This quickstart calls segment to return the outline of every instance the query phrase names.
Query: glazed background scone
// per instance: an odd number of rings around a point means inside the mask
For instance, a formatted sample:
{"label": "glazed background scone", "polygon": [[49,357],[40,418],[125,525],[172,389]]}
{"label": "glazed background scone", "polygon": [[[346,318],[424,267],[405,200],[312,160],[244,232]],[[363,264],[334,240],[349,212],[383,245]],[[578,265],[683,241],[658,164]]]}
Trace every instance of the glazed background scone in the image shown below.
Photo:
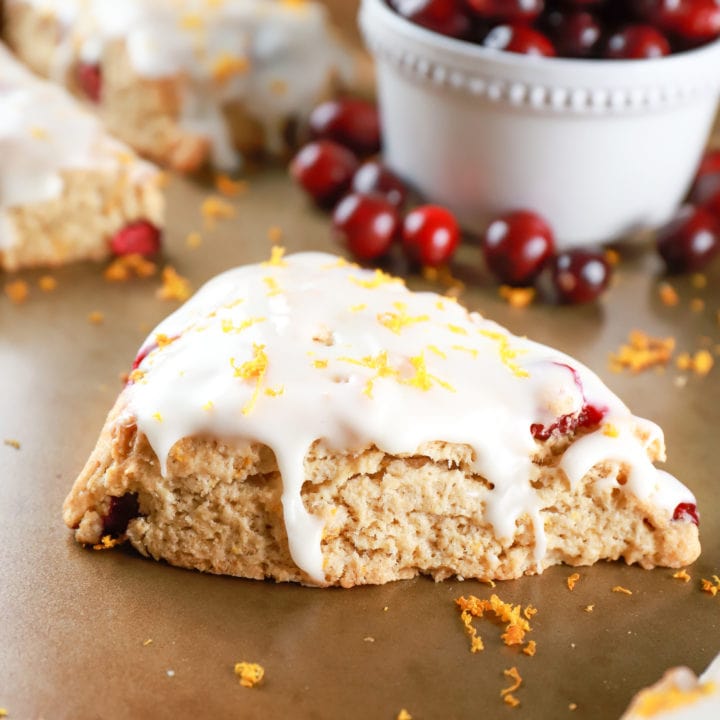
{"label": "glazed background scone", "polygon": [[212,280],[191,300],[157,327],[142,347],[129,382],[111,412],[97,446],[66,501],[63,517],[81,543],[98,543],[106,536],[128,539],[141,552],[180,566],[241,576],[344,586],[386,582],[423,573],[442,579],[454,575],[486,579],[513,579],[563,561],[576,566],[621,557],[646,567],[687,565],[699,555],[695,497],[678,480],[652,466],[664,456],[663,434],[653,423],[634,417],[591,371],[562,353],[518,337],[434,293],[411,293],[399,279],[358,268],[332,255],[305,253],[283,258],[277,247],[270,262],[231,270]]}
{"label": "glazed background scone", "polygon": [[718,655],[702,675],[698,678],[689,668],[681,667],[671,669],[654,685],[639,692],[634,699],[621,720],[639,720],[643,719],[670,720],[717,720],[720,716],[720,655]]}
{"label": "glazed background scone", "polygon": [[275,155],[284,152],[313,107],[341,81],[351,82],[354,69],[353,61],[331,32],[323,6],[307,0],[101,0],[10,0],[6,1],[4,37],[19,57],[37,72],[64,84],[96,104],[107,127],[141,154],[180,171],[192,171],[209,159],[220,169],[234,169],[240,160],[238,154],[266,150]]}
{"label": "glazed background scone", "polygon": [[160,174],[153,166],[137,158],[129,148],[110,137],[95,117],[87,112],[63,90],[34,76],[15,60],[7,50],[0,47],[0,269],[13,270],[24,267],[54,265],[79,260],[99,260],[108,256],[111,238],[128,225],[139,221],[148,222],[158,229],[163,225],[164,202]]}

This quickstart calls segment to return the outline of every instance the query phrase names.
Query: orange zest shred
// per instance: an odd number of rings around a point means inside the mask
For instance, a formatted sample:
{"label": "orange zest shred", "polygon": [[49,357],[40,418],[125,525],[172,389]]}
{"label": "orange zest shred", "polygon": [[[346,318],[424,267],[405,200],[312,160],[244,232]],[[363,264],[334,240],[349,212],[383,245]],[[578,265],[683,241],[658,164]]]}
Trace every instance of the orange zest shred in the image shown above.
{"label": "orange zest shred", "polygon": [[11,447],[17,450],[20,450],[21,446],[20,442],[18,440],[12,439],[4,439],[3,444],[7,446]]}
{"label": "orange zest shred", "polygon": [[104,314],[101,312],[96,310],[89,313],[87,320],[91,324],[96,325],[101,325],[104,321]]}
{"label": "orange zest shred", "polygon": [[257,401],[261,386],[267,371],[268,363],[268,358],[265,352],[265,345],[253,344],[253,349],[254,355],[252,359],[247,361],[241,365],[236,365],[234,358],[230,358],[230,363],[234,370],[234,375],[243,379],[255,381],[255,388],[251,398],[242,409],[243,416],[251,413]]}
{"label": "orange zest shred", "polygon": [[673,307],[678,305],[680,301],[679,295],[673,286],[666,282],[662,282],[658,288],[658,292],[661,302],[668,307]]}
{"label": "orange zest shred", "polygon": [[114,538],[110,535],[103,535],[100,543],[93,545],[93,550],[100,551],[111,549],[118,545],[122,544],[123,540],[120,538]]}
{"label": "orange zest shred", "polygon": [[240,685],[247,688],[251,688],[257,685],[263,680],[265,672],[264,667],[256,663],[252,663],[243,661],[235,664],[234,669],[234,673],[239,679]]}
{"label": "orange zest shred", "polygon": [[675,348],[675,339],[671,337],[667,338],[654,338],[639,330],[633,330],[628,337],[628,342],[620,347],[618,351],[610,356],[610,369],[614,372],[620,372],[626,370],[636,373],[658,366],[666,366],[670,361]]}
{"label": "orange zest shred", "polygon": [[690,581],[692,577],[688,573],[686,569],[682,569],[676,572],[671,576],[675,579],[678,579],[683,581],[686,583]]}
{"label": "orange zest shred", "polygon": [[350,275],[349,278],[350,282],[360,287],[368,289],[376,289],[381,286],[393,283],[399,283],[404,285],[404,281],[401,279],[386,273],[379,269],[376,269],[371,279],[365,279]]}
{"label": "orange zest shred", "polygon": [[192,292],[190,284],[188,279],[178,274],[174,268],[170,266],[166,266],[162,272],[162,285],[156,292],[157,299],[183,302],[189,298]]}
{"label": "orange zest shred", "polygon": [[536,654],[536,641],[530,640],[523,649],[522,652],[527,655],[531,657]]}
{"label": "orange zest shred", "polygon": [[272,244],[276,245],[280,243],[284,235],[283,230],[280,226],[274,225],[268,228],[267,235],[268,238]]}
{"label": "orange zest shred", "polygon": [[429,321],[429,315],[411,316],[407,314],[407,304],[400,302],[396,302],[392,305],[398,312],[391,311],[378,314],[377,319],[379,323],[394,333],[399,335],[403,328],[419,323]]}
{"label": "orange zest shred", "polygon": [[705,301],[700,298],[693,298],[690,303],[690,308],[692,312],[699,313],[703,312],[705,308]]}
{"label": "orange zest shred", "polygon": [[196,249],[202,245],[203,239],[201,234],[197,231],[193,231],[188,234],[185,241],[186,246],[192,249]]}
{"label": "orange zest shred", "polygon": [[511,307],[518,308],[524,308],[530,305],[534,301],[536,294],[535,288],[529,287],[514,287],[501,285],[498,292],[501,298],[505,300]]}
{"label": "orange zest shred", "polygon": [[248,182],[245,180],[234,180],[229,176],[225,174],[219,174],[215,176],[214,184],[218,192],[227,197],[233,198],[239,196],[247,190],[248,186]]}
{"label": "orange zest shred", "polygon": [[131,277],[146,278],[155,275],[157,271],[157,264],[139,254],[129,254],[129,255],[117,257],[105,268],[103,275],[105,280],[109,282],[127,282]]}
{"label": "orange zest shred", "polygon": [[521,687],[522,683],[522,679],[516,667],[514,666],[502,672],[505,676],[513,681],[509,687],[501,689],[500,693],[505,703],[513,707],[517,707],[520,703],[514,695],[513,693]]}
{"label": "orange zest shred", "polygon": [[209,196],[203,202],[201,206],[201,212],[207,228],[212,230],[216,225],[217,221],[234,218],[236,212],[234,206],[217,196]]}
{"label": "orange zest shred", "polygon": [[590,613],[594,611],[595,604],[588,604],[584,609],[585,612]]}
{"label": "orange zest shred", "polygon": [[619,252],[614,249],[609,248],[605,250],[604,256],[607,262],[613,267],[618,265],[621,261],[621,257]]}
{"label": "orange zest shred", "polygon": [[720,578],[716,575],[712,575],[712,581],[702,578],[701,581],[701,590],[715,597],[720,591]]}
{"label": "orange zest shred", "polygon": [[498,343],[498,351],[502,362],[516,377],[523,378],[529,377],[529,373],[512,361],[522,352],[510,347],[510,343],[508,337],[502,333],[494,331],[480,330],[479,333],[483,336]]}
{"label": "orange zest shred", "polygon": [[250,62],[247,57],[227,52],[221,52],[215,59],[212,64],[211,72],[214,81],[220,84],[224,84],[233,77],[247,73],[250,67]]}
{"label": "orange zest shred", "polygon": [[57,280],[53,276],[49,275],[42,275],[38,280],[38,287],[44,292],[50,292],[54,291],[57,287]]}
{"label": "orange zest shred", "polygon": [[4,287],[4,292],[11,302],[15,304],[20,304],[25,302],[29,295],[29,285],[23,280],[16,280],[11,282],[6,283]]}
{"label": "orange zest shred", "polygon": [[689,353],[681,353],[676,360],[676,366],[681,370],[691,371],[700,376],[704,376],[708,374],[714,365],[714,359],[712,355],[707,349],[698,350],[692,357]]}
{"label": "orange zest shred", "polygon": [[286,252],[284,247],[275,244],[271,249],[271,256],[269,260],[260,264],[264,267],[283,267],[287,266],[287,262],[283,258]]}
{"label": "orange zest shred", "polygon": [[402,708],[398,714],[397,716],[397,720],[412,720],[412,717],[410,713],[404,708]]}
{"label": "orange zest shred", "polygon": [[631,595],[634,593],[632,591],[622,586],[618,585],[612,588],[612,592],[617,593],[629,595]]}
{"label": "orange zest shred", "polygon": [[266,317],[253,317],[245,320],[238,325],[235,325],[230,318],[225,318],[221,320],[221,328],[224,333],[233,333],[237,334],[254,325],[259,323],[266,322]]}
{"label": "orange zest shred", "polygon": [[568,577],[566,581],[568,589],[571,591],[573,591],[576,584],[580,579],[580,573],[574,573]]}

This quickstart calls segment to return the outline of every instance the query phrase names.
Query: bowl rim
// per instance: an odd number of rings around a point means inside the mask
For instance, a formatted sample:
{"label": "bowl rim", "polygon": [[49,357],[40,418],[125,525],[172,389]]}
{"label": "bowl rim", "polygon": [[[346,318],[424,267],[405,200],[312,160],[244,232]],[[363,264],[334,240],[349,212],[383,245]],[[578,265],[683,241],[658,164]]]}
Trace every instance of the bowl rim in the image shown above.
{"label": "bowl rim", "polygon": [[[528,56],[520,54],[495,50],[464,40],[443,35],[413,23],[395,11],[383,0],[362,0],[360,11],[361,17],[369,11],[377,13],[391,28],[410,40],[419,41],[423,44],[446,52],[459,58],[465,59],[489,61],[503,67],[522,70],[529,67]],[[532,67],[539,68],[546,66],[548,70],[560,71],[565,70],[605,74],[611,69],[621,75],[631,71],[635,74],[642,66],[643,74],[657,73],[667,70],[679,70],[684,65],[707,62],[708,58],[720,60],[720,36],[717,39],[696,48],[660,57],[640,60],[634,59],[619,60],[611,59],[576,58],[532,56]],[[718,72],[716,85],[720,88],[720,72]]]}

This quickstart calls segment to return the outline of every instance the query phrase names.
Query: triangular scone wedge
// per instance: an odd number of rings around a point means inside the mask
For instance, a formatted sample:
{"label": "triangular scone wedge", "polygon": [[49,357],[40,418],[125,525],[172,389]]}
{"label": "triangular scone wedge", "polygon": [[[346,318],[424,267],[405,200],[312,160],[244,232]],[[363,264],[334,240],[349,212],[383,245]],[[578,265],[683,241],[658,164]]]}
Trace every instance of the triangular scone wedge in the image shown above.
{"label": "triangular scone wedge", "polygon": [[584,366],[558,351],[516,336],[438,294],[409,292],[399,279],[355,267],[332,255],[306,253],[285,257],[277,250],[270,262],[231,270],[214,279],[155,329],[143,346],[128,381],[108,419],[98,444],[65,503],[64,518],[81,543],[96,544],[126,537],[141,553],[185,567],[252,578],[343,586],[386,582],[423,573],[437,578],[508,579],[539,572],[553,564],[586,565],[620,557],[644,567],[688,565],[699,555],[696,500],[684,485],[652,464],[665,458],[662,433],[656,425],[636,417]]}
{"label": "triangular scone wedge", "polygon": [[130,149],[110,136],[96,117],[87,112],[64,90],[31,74],[0,43],[0,270],[14,271],[26,267],[53,266],[80,260],[102,260],[110,254],[114,238],[123,233],[143,234],[157,244],[164,221],[163,177],[158,169],[137,157]]}

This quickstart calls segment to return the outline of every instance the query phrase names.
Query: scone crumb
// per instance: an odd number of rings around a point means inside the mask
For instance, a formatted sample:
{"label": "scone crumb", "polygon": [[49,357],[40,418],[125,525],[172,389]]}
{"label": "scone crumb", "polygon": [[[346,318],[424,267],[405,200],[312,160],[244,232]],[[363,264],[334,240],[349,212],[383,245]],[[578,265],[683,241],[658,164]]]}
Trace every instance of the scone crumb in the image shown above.
{"label": "scone crumb", "polygon": [[397,716],[397,720],[412,720],[412,717],[410,713],[404,708],[402,708],[398,714]]}
{"label": "scone crumb", "polygon": [[50,292],[54,291],[57,287],[57,280],[53,276],[49,275],[42,275],[38,280],[38,287],[44,292]]}
{"label": "scone crumb", "polygon": [[531,657],[533,657],[536,653],[536,641],[530,640],[523,649],[523,653]]}
{"label": "scone crumb", "polygon": [[536,294],[536,290],[531,287],[513,287],[505,285],[501,285],[498,292],[501,298],[505,300],[511,307],[518,308],[524,308],[530,305],[534,301]]}
{"label": "scone crumb", "polygon": [[622,586],[618,585],[612,588],[612,592],[617,593],[625,594],[628,595],[632,595],[633,593],[632,591]]}
{"label": "scone crumb", "polygon": [[21,280],[17,280],[5,284],[4,291],[6,295],[13,304],[20,304],[25,302],[29,295],[29,287],[26,281]]}
{"label": "scone crumb", "polygon": [[151,638],[147,638],[149,639],[144,640],[142,644],[144,648],[152,644],[153,643],[153,639]]}
{"label": "scone crumb", "polygon": [[573,702],[568,705],[568,709],[571,711],[575,711],[577,708],[578,707],[576,703]]}
{"label": "scone crumb", "polygon": [[243,662],[235,663],[234,670],[235,674],[239,679],[240,684],[244,687],[251,688],[260,683],[263,679],[265,671],[263,667],[257,663]]}
{"label": "scone crumb", "polygon": [[101,325],[104,321],[104,314],[101,312],[96,310],[89,313],[87,319],[89,323],[95,325]]}
{"label": "scone crumb", "polygon": [[375,638],[371,636],[367,636],[363,638],[363,641],[369,643],[373,643],[375,642]]}
{"label": "scone crumb", "polygon": [[575,586],[580,579],[580,573],[574,573],[568,577],[566,581],[568,589],[573,592]]}
{"label": "scone crumb", "polygon": [[671,359],[675,348],[675,339],[671,337],[667,338],[658,338],[652,337],[639,330],[633,330],[628,337],[628,342],[620,347],[618,351],[610,356],[610,367],[613,372],[619,372],[626,370],[636,373],[658,366],[666,366]]}
{"label": "scone crumb", "polygon": [[720,578],[716,575],[712,575],[712,581],[702,578],[701,581],[701,587],[702,591],[708,593],[714,597],[720,592]]}
{"label": "scone crumb", "polygon": [[248,188],[249,183],[245,180],[234,180],[229,176],[225,174],[218,174],[215,178],[215,188],[224,196],[232,198],[236,197],[244,193]]}
{"label": "scone crumb", "polygon": [[671,576],[675,579],[678,579],[683,581],[686,583],[690,581],[692,577],[688,573],[686,569],[682,569],[676,572]]}
{"label": "scone crumb", "polygon": [[114,548],[118,545],[122,544],[123,540],[120,538],[114,538],[110,535],[105,535],[101,537],[101,542],[92,546],[93,550],[102,551]]}
{"label": "scone crumb", "polygon": [[679,304],[680,299],[677,292],[673,286],[668,283],[664,282],[659,285],[659,296],[662,303],[668,307],[673,307]]}
{"label": "scone crumb", "polygon": [[588,613],[592,613],[594,610],[595,605],[594,604],[590,604],[586,606],[585,605],[584,611]]}
{"label": "scone crumb", "polygon": [[157,299],[183,302],[189,298],[192,292],[190,284],[187,278],[180,276],[172,266],[166,266],[162,272],[162,285],[156,292]]}
{"label": "scone crumb", "polygon": [[21,446],[20,442],[18,440],[14,439],[4,439],[4,444],[17,450],[20,450]]}

